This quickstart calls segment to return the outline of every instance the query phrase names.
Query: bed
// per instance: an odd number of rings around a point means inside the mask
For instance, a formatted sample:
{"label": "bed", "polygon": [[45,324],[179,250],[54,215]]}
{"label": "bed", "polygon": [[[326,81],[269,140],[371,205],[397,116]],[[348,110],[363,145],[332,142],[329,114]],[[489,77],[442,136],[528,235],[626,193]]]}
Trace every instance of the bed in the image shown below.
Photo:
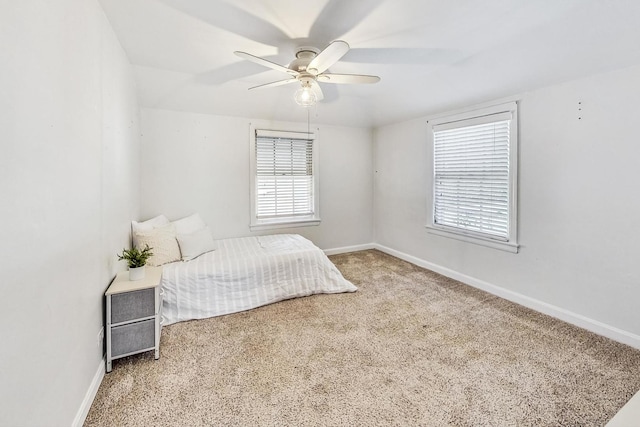
{"label": "bed", "polygon": [[175,262],[164,265],[161,284],[164,295],[163,304],[163,325],[194,319],[200,319],[243,311],[287,299],[325,293],[355,292],[357,288],[344,278],[323,252],[310,241],[299,235],[284,234],[215,240],[215,250],[203,254],[188,262]]}

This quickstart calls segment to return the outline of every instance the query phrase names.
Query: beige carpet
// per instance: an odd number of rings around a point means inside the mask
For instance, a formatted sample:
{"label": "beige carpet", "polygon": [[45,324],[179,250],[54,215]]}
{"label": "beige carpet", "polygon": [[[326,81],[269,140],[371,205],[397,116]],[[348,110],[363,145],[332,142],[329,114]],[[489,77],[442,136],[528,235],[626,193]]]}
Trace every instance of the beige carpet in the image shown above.
{"label": "beige carpet", "polygon": [[154,362],[152,352],[115,361],[113,371],[105,376],[86,421],[89,426],[283,426],[367,426],[371,425],[478,426],[603,426],[640,387],[640,352],[425,270],[374,250],[330,257],[346,277],[360,288],[357,293],[315,296],[291,300],[237,314],[176,324],[162,329],[161,358]]}

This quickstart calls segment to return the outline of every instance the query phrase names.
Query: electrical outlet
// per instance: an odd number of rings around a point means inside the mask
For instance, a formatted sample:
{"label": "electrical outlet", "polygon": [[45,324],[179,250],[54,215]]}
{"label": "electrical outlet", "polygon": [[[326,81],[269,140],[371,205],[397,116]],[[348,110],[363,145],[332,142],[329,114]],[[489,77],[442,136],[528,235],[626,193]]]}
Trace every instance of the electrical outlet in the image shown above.
{"label": "electrical outlet", "polygon": [[104,329],[102,326],[99,331],[97,337],[97,341],[99,346],[101,347],[103,346],[104,336]]}

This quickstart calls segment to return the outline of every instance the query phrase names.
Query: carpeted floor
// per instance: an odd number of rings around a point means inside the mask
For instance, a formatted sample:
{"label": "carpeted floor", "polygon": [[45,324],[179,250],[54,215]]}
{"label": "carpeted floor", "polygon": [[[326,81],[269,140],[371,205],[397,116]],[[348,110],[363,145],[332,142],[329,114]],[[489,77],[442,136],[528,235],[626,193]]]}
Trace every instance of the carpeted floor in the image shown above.
{"label": "carpeted floor", "polygon": [[162,330],[160,361],[153,360],[153,352],[114,361],[113,373],[105,375],[85,424],[91,426],[367,426],[371,425],[478,426],[603,426],[640,387],[640,352],[376,251],[371,250],[330,257],[347,278],[360,288],[357,293],[315,296],[282,302],[238,314],[171,325]]}

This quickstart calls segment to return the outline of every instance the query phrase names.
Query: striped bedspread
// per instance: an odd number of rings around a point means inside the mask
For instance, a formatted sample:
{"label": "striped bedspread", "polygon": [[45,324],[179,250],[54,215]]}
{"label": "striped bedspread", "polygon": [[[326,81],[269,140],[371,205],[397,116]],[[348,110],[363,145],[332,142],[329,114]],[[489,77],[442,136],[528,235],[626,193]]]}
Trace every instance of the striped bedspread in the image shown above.
{"label": "striped bedspread", "polygon": [[185,320],[205,318],[238,312],[287,299],[321,293],[355,292],[357,288],[344,278],[323,252],[310,241],[298,235],[288,235],[287,234],[216,240],[216,250],[206,253],[191,261],[166,264],[163,269],[162,286],[164,292],[163,307],[163,324],[167,325]]}

